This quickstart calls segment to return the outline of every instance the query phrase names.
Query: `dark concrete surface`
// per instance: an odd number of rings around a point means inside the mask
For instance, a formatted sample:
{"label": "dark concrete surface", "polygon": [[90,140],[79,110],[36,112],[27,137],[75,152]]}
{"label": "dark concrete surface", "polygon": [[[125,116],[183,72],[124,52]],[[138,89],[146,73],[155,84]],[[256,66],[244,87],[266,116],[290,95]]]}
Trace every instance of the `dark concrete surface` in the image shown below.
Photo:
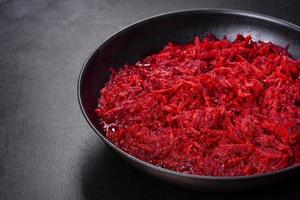
{"label": "dark concrete surface", "polygon": [[249,10],[278,17],[300,25],[300,1],[274,1],[198,0],[190,1],[178,0],[174,1],[108,0],[103,1],[85,0],[68,0],[64,1],[46,0],[17,1],[13,0],[0,0],[0,200],[68,199],[72,200],[83,199],[87,200],[100,199],[215,199],[223,198],[234,199],[300,199],[300,185],[298,177],[276,185],[245,192],[223,194],[192,191],[180,188],[158,181],[135,170],[119,159],[104,145],[87,124],[82,116],[77,102],[76,89],[78,75],[84,61],[91,51],[95,48],[107,37],[129,24],[150,16],[165,12],[183,9],[213,7]]}

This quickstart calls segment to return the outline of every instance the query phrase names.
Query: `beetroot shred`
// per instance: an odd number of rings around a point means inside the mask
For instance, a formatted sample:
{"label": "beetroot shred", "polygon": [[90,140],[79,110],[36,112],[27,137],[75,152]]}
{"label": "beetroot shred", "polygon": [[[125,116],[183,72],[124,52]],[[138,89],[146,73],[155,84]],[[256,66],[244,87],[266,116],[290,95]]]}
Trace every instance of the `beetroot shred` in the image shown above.
{"label": "beetroot shred", "polygon": [[289,54],[286,49],[271,43],[259,42],[254,42],[250,36],[245,37],[238,35],[233,43],[225,38],[220,40],[212,35],[208,35],[201,40],[196,36],[193,43],[182,45],[178,45],[170,43],[161,51],[142,60],[133,65],[126,65],[117,72],[113,70],[110,80],[100,92],[101,96],[98,101],[99,105],[96,111],[106,131],[107,137],[117,146],[133,156],[152,164],[180,172],[200,175],[223,176],[240,176],[258,174],[278,170],[300,162],[300,60],[294,60]]}

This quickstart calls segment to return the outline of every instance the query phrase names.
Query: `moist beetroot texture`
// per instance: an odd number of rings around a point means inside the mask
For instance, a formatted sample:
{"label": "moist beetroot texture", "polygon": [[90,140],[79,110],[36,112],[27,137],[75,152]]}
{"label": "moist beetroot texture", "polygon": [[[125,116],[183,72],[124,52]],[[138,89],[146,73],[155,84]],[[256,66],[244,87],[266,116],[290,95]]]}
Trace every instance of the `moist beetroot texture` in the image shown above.
{"label": "moist beetroot texture", "polygon": [[142,60],[133,65],[126,65],[117,72],[113,70],[110,80],[100,92],[99,104],[96,112],[105,128],[108,139],[126,152],[140,159],[158,166],[184,173],[215,176],[238,176],[258,174],[278,170],[300,162],[300,61],[292,59],[286,49],[270,43],[252,41],[251,36],[244,37],[239,34],[233,43],[225,38],[220,40],[212,35],[208,35],[202,39],[195,37],[194,42],[183,45],[178,45],[170,43],[161,51]]}

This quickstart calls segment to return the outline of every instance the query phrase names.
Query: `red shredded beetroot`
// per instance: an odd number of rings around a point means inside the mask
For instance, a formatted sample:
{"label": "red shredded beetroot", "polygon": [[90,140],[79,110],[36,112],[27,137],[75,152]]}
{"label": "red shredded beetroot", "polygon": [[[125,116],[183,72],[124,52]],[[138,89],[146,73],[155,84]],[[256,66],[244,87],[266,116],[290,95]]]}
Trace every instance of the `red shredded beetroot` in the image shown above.
{"label": "red shredded beetroot", "polygon": [[106,129],[109,140],[128,153],[140,159],[158,166],[184,173],[215,176],[240,176],[258,174],[278,170],[300,162],[300,60],[294,60],[289,54],[286,49],[270,43],[252,41],[251,36],[244,37],[239,34],[233,43],[226,39],[219,40],[211,34],[201,40],[196,36],[193,43],[182,45],[178,45],[170,43],[161,51],[142,60],[133,65],[126,65],[117,72],[113,70],[110,80],[100,93],[99,105],[96,111]]}

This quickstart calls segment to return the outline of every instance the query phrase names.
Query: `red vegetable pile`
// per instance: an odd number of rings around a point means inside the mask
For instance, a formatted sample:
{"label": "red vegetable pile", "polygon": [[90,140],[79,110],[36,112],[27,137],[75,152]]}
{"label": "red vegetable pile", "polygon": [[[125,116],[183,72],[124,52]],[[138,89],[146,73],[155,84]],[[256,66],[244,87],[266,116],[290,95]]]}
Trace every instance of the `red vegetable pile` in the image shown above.
{"label": "red vegetable pile", "polygon": [[193,43],[178,45],[170,43],[161,51],[146,58],[133,65],[126,65],[117,72],[113,70],[110,80],[100,92],[101,96],[96,111],[106,131],[107,136],[113,143],[126,152],[140,159],[158,166],[184,173],[215,176],[240,176],[258,174],[282,169],[300,162],[300,60],[294,60],[289,54],[285,48],[269,43],[252,41],[251,36],[244,37],[238,34],[233,43],[225,38],[220,40],[211,34],[201,40],[196,36]]}

